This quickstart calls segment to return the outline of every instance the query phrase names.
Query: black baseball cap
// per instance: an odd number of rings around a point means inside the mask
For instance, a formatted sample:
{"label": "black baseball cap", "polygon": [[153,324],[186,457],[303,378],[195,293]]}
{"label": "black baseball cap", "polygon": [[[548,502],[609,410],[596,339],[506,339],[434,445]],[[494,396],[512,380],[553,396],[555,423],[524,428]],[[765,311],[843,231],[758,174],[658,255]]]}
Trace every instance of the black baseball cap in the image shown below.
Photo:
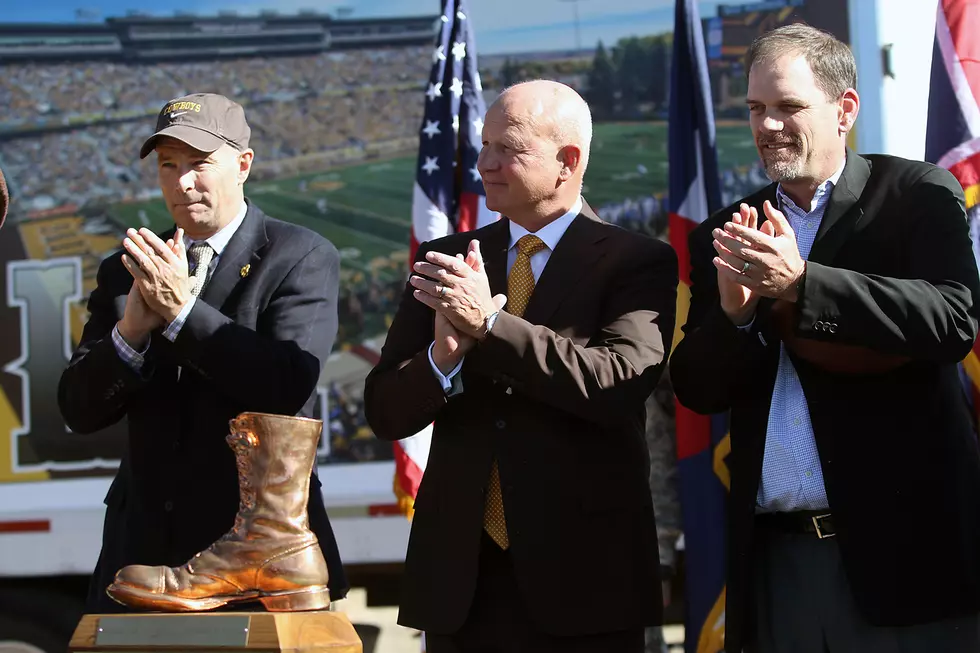
{"label": "black baseball cap", "polygon": [[181,141],[202,152],[213,152],[225,143],[241,151],[247,149],[250,136],[250,129],[246,121],[243,106],[223,96],[215,94],[192,94],[174,99],[164,106],[158,117],[155,133],[143,143],[140,153],[140,159],[146,158],[154,149],[158,138],[164,136],[172,137]]}

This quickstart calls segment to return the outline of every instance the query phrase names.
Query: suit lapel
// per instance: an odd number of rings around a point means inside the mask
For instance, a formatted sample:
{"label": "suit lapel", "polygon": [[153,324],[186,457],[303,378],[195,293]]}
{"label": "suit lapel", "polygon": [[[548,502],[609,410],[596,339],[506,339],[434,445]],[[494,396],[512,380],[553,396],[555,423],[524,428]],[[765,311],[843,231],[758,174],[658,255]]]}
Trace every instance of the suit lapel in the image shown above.
{"label": "suit lapel", "polygon": [[[772,183],[761,190],[757,200],[751,204],[755,206],[762,221],[767,221],[764,211],[763,206],[766,200],[770,201],[771,205],[776,208],[779,208],[776,189],[777,189],[777,183]],[[761,227],[761,223],[757,226]],[[739,208],[736,205],[736,210]]]}
{"label": "suit lapel", "polygon": [[848,149],[845,167],[839,180],[833,190],[808,259],[817,263],[830,264],[839,250],[847,240],[863,213],[858,201],[868,181],[871,172],[869,163],[863,158]]}
{"label": "suit lapel", "polygon": [[592,269],[597,259],[604,255],[604,250],[595,245],[606,237],[600,226],[601,222],[588,204],[583,204],[583,208],[579,215],[573,220],[553,251],[544,270],[533,291],[524,314],[524,319],[533,324],[546,324],[567,295],[576,288],[578,279],[587,271]]}
{"label": "suit lapel", "polygon": [[501,219],[486,228],[486,233],[480,242],[481,251],[483,255],[485,268],[489,281],[492,294],[507,294],[507,258],[510,241],[509,220]]}
{"label": "suit lapel", "polygon": [[241,272],[245,265],[251,265],[250,270],[255,267],[262,258],[256,252],[268,242],[264,216],[254,205],[249,204],[246,217],[220,256],[217,266],[201,294],[202,300],[210,306],[221,310],[237,284],[244,278]]}

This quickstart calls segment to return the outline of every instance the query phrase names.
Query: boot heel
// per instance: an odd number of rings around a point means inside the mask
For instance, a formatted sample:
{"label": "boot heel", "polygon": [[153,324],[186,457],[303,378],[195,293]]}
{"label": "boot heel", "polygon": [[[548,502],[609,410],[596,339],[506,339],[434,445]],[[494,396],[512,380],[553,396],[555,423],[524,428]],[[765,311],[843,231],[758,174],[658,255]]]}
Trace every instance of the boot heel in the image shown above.
{"label": "boot heel", "polygon": [[330,606],[329,589],[323,588],[321,589],[313,589],[294,592],[262,596],[260,600],[265,608],[271,612],[282,612],[324,610]]}

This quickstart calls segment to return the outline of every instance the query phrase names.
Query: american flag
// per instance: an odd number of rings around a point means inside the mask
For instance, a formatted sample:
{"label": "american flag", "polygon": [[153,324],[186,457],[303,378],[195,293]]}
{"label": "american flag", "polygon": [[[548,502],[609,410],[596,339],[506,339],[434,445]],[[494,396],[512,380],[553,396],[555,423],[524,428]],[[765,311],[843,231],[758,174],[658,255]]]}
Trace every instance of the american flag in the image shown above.
{"label": "american flag", "polygon": [[[477,158],[481,148],[483,120],[486,110],[478,69],[473,27],[465,0],[446,0],[441,18],[441,28],[432,55],[432,66],[425,92],[425,108],[419,138],[419,151],[413,197],[409,263],[414,260],[419,244],[457,232],[468,231],[493,222],[500,217],[486,208],[484,188],[477,167]],[[415,497],[426,465],[431,437],[431,426],[414,436],[394,443],[394,456],[396,464],[394,489],[404,514],[411,515]]]}
{"label": "american flag", "polygon": [[[980,262],[980,36],[980,3],[976,0],[941,0],[938,4],[928,108],[925,160],[950,170],[964,188],[967,213],[975,254]],[[976,412],[980,419],[980,339],[962,364],[968,380],[966,384]]]}

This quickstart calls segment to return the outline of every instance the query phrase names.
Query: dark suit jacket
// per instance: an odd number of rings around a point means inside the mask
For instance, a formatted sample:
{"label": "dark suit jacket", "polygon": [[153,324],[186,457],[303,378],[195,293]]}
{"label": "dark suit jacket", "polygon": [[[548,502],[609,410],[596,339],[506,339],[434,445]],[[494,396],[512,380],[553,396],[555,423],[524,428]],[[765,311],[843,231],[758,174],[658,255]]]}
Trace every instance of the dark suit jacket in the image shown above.
{"label": "dark suit jacket", "polygon": [[[412,297],[412,287],[407,286],[377,366],[366,379],[366,415],[377,436],[392,440],[408,437],[434,421],[431,451],[417,499],[405,569],[400,623],[435,633],[454,633],[466,619],[476,584],[486,488],[494,456],[498,461],[513,562],[524,605],[540,629],[555,634],[606,632],[659,623],[662,609],[656,530],[648,480],[649,459],[644,437],[645,403],[663,370],[673,334],[677,272],[676,256],[667,245],[604,223],[586,206],[558,242],[521,319],[501,311],[490,335],[466,356],[462,371],[463,393],[447,399],[431,368],[426,351],[433,338],[433,312]],[[471,238],[480,241],[493,294],[507,292],[509,221],[502,220],[479,230],[424,243],[417,256],[422,260],[427,250],[464,254]]]}
{"label": "dark suit jacket", "polygon": [[[858,608],[872,624],[905,625],[938,619],[980,607],[980,457],[974,425],[959,381],[957,365],[969,352],[977,333],[977,302],[980,285],[965,214],[963,190],[948,171],[923,163],[887,156],[859,156],[849,151],[844,171],[832,194],[809,258],[802,296],[789,312],[792,339],[851,347],[835,355],[832,347],[821,354],[829,367],[873,349],[883,360],[867,362],[865,371],[833,372],[787,348],[806,396],[842,558]],[[729,577],[726,614],[728,650],[738,651],[749,638],[754,513],[781,339],[770,300],[762,300],[750,332],[739,332],[720,310],[711,230],[729,221],[737,205],[721,211],[691,233],[692,301],[684,336],[674,353],[669,367],[676,394],[685,406],[704,414],[731,410]],[[744,200],[761,212],[766,198],[775,203],[775,183]]]}
{"label": "dark suit jacket", "polygon": [[[89,304],[91,317],[59,386],[59,405],[67,425],[77,433],[90,433],[128,417],[128,449],[108,494],[102,551],[93,580],[88,610],[120,610],[104,591],[118,569],[129,564],[179,566],[224,534],[233,524],[239,505],[239,488],[234,455],[225,440],[231,418],[244,411],[311,416],[316,399],[315,387],[336,335],[339,257],[332,243],[304,228],[269,218],[250,202],[246,217],[224,250],[212,275],[174,343],[154,331],[141,374],[133,371],[117,354],[110,333],[123,314],[132,279],[118,253],[102,263]],[[344,597],[347,584],[314,469],[309,502],[309,520],[328,562],[332,597]],[[247,278],[239,274],[244,265],[251,265]]]}

